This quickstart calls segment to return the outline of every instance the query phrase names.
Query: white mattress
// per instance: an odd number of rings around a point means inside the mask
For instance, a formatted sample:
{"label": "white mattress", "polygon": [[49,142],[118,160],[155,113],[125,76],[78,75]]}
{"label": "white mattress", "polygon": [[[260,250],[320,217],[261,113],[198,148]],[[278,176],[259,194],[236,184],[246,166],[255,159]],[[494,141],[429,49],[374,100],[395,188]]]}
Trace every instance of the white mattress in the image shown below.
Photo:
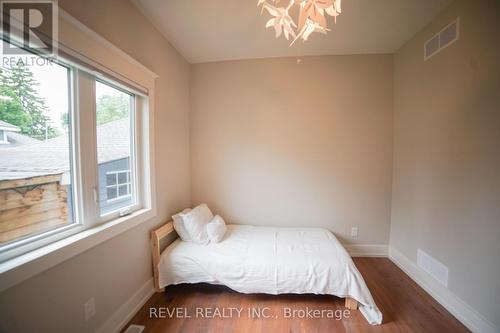
{"label": "white mattress", "polygon": [[317,228],[278,228],[232,225],[228,225],[228,230],[222,242],[216,244],[200,245],[178,239],[164,250],[161,256],[159,267],[160,288],[171,284],[204,282],[223,285],[242,293],[261,293],[272,294],[295,293],[331,294],[340,297],[351,297],[360,303],[360,310],[370,324],[374,325],[382,323],[382,314],[378,309],[361,275],[348,254],[332,233],[325,229]]}

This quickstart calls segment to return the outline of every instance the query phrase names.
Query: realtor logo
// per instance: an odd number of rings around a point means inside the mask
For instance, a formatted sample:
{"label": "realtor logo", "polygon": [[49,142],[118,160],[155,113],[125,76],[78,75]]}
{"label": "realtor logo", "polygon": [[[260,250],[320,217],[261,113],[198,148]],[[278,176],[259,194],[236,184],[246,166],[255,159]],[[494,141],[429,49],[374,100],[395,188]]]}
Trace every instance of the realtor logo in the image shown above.
{"label": "realtor logo", "polygon": [[2,51],[4,55],[22,55],[31,54],[25,50],[29,50],[35,53],[47,55],[55,55],[57,48],[57,2],[46,0],[34,1],[12,0],[0,0],[2,36]]}

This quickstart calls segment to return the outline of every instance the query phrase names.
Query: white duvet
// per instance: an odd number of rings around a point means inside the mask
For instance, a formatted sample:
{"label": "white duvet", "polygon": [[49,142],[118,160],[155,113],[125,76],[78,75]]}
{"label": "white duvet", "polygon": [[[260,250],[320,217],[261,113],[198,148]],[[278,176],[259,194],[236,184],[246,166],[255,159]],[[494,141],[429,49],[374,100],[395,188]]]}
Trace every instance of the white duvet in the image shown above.
{"label": "white duvet", "polygon": [[350,297],[358,301],[360,310],[370,324],[374,325],[382,323],[382,314],[378,309],[362,277],[348,254],[332,233],[325,229],[317,228],[278,228],[232,225],[228,225],[228,230],[221,243],[203,245],[177,240],[165,249],[161,256],[159,267],[160,288],[171,284],[204,282],[214,284],[220,284],[242,293],[261,293],[272,294],[295,293],[331,294],[340,297]]}

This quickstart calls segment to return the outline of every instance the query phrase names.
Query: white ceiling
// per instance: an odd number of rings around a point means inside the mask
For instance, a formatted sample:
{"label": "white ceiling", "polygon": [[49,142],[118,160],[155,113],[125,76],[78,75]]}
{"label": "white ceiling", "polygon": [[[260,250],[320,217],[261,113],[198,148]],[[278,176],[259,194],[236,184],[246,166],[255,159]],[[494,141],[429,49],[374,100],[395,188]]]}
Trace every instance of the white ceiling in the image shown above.
{"label": "white ceiling", "polygon": [[329,25],[332,30],[327,35],[313,34],[309,41],[289,47],[289,42],[283,38],[275,39],[273,28],[265,30],[265,24],[270,17],[266,12],[260,15],[260,10],[256,6],[256,0],[131,0],[153,23],[179,52],[191,63],[196,63],[242,59],[305,55],[329,55],[348,54],[393,53],[429,22],[441,10],[450,4],[453,0],[342,0],[343,13],[338,17],[336,26],[330,18]]}

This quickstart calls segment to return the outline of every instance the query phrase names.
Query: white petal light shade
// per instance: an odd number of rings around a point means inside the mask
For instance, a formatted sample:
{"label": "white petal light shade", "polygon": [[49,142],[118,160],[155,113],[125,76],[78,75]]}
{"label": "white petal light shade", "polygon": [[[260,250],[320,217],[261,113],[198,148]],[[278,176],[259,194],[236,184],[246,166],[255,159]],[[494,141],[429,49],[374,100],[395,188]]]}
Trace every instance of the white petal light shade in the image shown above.
{"label": "white petal light shade", "polygon": [[[283,34],[287,40],[292,39],[291,46],[299,39],[306,41],[313,32],[317,32],[326,34],[328,30],[326,15],[333,16],[336,23],[336,18],[341,12],[341,0],[289,0],[287,7],[277,6],[280,2],[285,2],[285,0],[258,0],[257,6],[262,6],[262,11],[266,10],[272,17],[266,24],[266,28],[274,27],[276,39]],[[298,24],[296,24],[289,14],[289,10],[294,5],[299,5],[299,11]]]}

